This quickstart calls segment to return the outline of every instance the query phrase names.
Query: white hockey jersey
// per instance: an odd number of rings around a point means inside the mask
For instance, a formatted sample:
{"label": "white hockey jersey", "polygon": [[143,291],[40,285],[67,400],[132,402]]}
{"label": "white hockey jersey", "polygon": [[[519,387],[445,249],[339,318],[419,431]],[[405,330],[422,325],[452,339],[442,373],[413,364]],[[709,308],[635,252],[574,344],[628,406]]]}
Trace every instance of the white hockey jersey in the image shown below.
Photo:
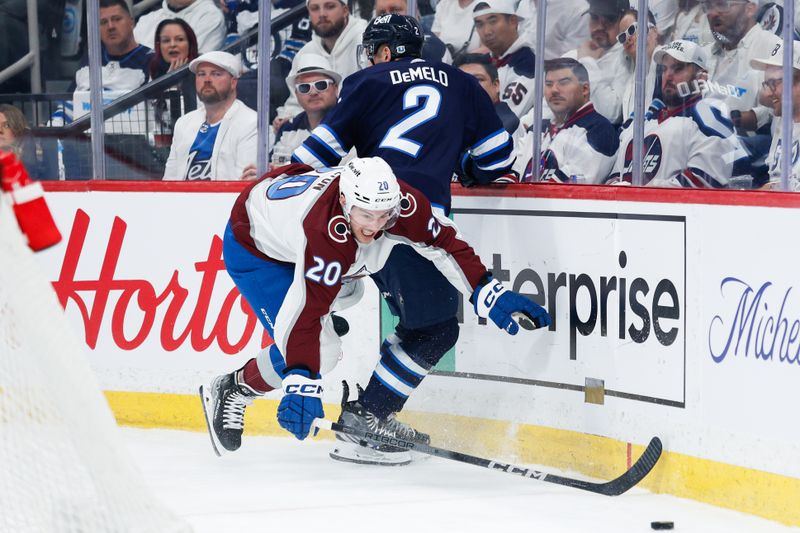
{"label": "white hockey jersey", "polygon": [[[673,187],[721,188],[727,186],[730,177],[736,174],[734,164],[744,162],[746,154],[734,132],[727,108],[720,100],[702,99],[699,95],[693,97],[677,108],[662,109],[657,115],[645,121],[643,163],[643,183],[650,186]],[[629,126],[620,133],[620,148],[614,170],[608,182],[632,181],[633,138],[633,127]]]}
{"label": "white hockey jersey", "polygon": [[294,264],[294,277],[278,315],[273,317],[275,341],[288,366],[304,365],[313,372],[319,372],[321,360],[328,361],[339,354],[339,341],[330,323],[329,314],[345,282],[367,276],[382,269],[395,245],[407,244],[433,263],[452,284],[463,293],[470,295],[487,272],[479,257],[462,238],[453,222],[433,212],[430,204],[422,193],[401,182],[401,212],[395,225],[379,234],[374,241],[366,245],[358,243],[351,235],[339,201],[338,177],[340,168],[319,173],[307,165],[295,164],[277,169],[243,191],[238,198],[231,213],[230,224],[237,242],[263,260]]}
{"label": "white hockey jersey", "polygon": [[[571,116],[561,127],[551,126],[542,135],[540,166],[541,181],[548,181],[564,183],[574,182],[593,183],[602,183],[609,175],[613,167],[619,145],[619,139],[612,124],[595,110],[592,103],[588,102]],[[523,181],[529,181],[529,177],[523,175]]]}
{"label": "white hockey jersey", "polygon": [[535,54],[527,42],[521,36],[511,45],[502,58],[491,58],[497,68],[500,87],[500,100],[506,103],[517,116],[521,118],[533,107],[534,99],[534,86]]}
{"label": "white hockey jersey", "polygon": [[[771,146],[766,161],[769,171],[770,181],[776,181],[780,180],[782,173],[782,143],[779,125],[773,136]],[[800,178],[800,123],[795,122],[793,125],[792,138],[792,151],[791,155],[792,161],[791,165],[792,171],[790,178],[790,182],[794,188]]]}

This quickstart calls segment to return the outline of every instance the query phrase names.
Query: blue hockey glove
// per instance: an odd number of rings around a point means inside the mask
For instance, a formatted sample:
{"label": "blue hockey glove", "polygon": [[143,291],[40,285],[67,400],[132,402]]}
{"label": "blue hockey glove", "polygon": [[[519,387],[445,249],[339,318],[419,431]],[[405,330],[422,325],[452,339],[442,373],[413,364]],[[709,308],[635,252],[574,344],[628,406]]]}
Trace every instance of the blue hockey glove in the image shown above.
{"label": "blue hockey glove", "polygon": [[500,328],[506,330],[509,334],[514,335],[519,331],[519,323],[514,319],[516,315],[521,315],[520,322],[524,322],[526,318],[533,324],[527,324],[526,329],[534,329],[548,326],[552,323],[550,316],[545,309],[524,296],[505,288],[499,281],[490,278],[488,282],[477,287],[471,298],[474,304],[475,311],[478,316],[491,319]]}
{"label": "blue hockey glove", "polygon": [[[285,373],[282,383],[284,395],[280,402],[277,412],[279,425],[294,435],[297,439],[302,440],[308,436],[314,418],[323,418],[324,414],[321,399],[322,390],[321,380],[317,374],[312,377],[310,371],[303,369],[292,369]],[[314,436],[319,431],[315,427]]]}

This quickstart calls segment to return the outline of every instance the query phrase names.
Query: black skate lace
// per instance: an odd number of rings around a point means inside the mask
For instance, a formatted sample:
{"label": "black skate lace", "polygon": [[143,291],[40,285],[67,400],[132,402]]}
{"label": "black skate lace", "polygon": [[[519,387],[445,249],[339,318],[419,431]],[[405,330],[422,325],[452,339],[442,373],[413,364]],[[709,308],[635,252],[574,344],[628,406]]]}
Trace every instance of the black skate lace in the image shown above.
{"label": "black skate lace", "polygon": [[223,427],[226,429],[243,429],[243,419],[245,408],[249,405],[253,403],[253,398],[245,395],[238,391],[233,391],[225,400],[223,410]]}

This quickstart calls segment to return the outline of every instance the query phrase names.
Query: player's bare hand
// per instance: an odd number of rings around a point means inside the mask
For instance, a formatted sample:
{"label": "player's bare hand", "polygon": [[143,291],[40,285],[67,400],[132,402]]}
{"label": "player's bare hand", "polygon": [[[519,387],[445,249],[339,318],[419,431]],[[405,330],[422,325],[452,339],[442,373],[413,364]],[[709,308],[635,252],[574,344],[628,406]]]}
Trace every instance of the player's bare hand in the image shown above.
{"label": "player's bare hand", "polygon": [[256,167],[253,163],[244,168],[240,180],[255,180],[258,176]]}

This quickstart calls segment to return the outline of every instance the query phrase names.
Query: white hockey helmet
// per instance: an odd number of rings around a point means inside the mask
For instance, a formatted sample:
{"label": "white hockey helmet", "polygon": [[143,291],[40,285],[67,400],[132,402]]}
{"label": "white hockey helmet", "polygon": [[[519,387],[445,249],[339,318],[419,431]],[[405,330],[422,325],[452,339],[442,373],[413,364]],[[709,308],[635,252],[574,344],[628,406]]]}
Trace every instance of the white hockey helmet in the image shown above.
{"label": "white hockey helmet", "polygon": [[345,200],[344,213],[349,222],[351,208],[356,207],[371,211],[393,210],[391,224],[387,224],[386,229],[393,224],[400,210],[401,193],[399,184],[391,168],[383,159],[376,157],[360,158],[356,157],[347,162],[341,172],[339,179],[339,189]]}

